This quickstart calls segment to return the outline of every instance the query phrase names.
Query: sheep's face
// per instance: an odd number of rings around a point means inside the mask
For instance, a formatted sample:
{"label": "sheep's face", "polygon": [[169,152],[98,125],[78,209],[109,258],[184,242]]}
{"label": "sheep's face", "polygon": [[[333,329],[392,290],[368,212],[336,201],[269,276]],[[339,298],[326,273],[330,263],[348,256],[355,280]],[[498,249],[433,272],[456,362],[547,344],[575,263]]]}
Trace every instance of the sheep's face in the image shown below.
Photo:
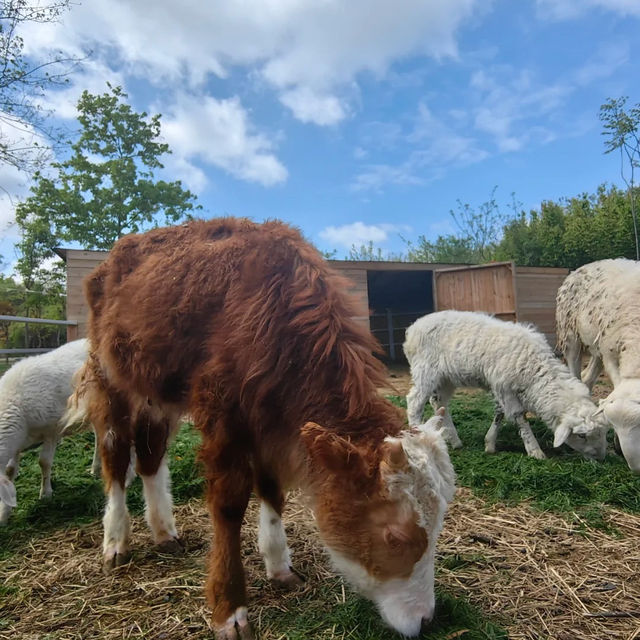
{"label": "sheep's face", "polygon": [[628,465],[633,472],[640,473],[640,402],[630,397],[623,395],[624,391],[621,384],[610,396],[601,402],[601,408],[605,416],[613,426],[618,437],[623,454]]}
{"label": "sheep's face", "polygon": [[605,418],[594,408],[583,412],[578,412],[578,415],[567,415],[562,418],[555,431],[554,438],[554,448],[564,443],[588,458],[603,461],[606,455],[606,440],[607,424]]}

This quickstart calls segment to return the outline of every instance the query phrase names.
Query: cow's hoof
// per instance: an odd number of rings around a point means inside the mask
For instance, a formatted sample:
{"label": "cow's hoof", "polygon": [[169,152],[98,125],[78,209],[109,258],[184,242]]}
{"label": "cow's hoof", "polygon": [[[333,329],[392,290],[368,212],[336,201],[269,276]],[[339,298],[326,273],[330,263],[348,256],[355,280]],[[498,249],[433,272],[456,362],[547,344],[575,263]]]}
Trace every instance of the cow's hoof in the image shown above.
{"label": "cow's hoof", "polygon": [[246,607],[239,607],[232,616],[227,619],[224,624],[218,626],[214,626],[214,632],[215,640],[256,640],[248,619]]}
{"label": "cow's hoof", "polygon": [[185,546],[183,541],[179,538],[171,538],[162,542],[158,543],[157,547],[157,551],[160,553],[174,555],[181,555],[185,553]]}
{"label": "cow's hoof", "polygon": [[105,554],[103,561],[103,571],[106,575],[110,574],[113,570],[130,562],[131,558],[130,552],[126,552],[120,553],[116,552],[116,553]]}
{"label": "cow's hoof", "polygon": [[273,585],[279,588],[289,590],[291,591],[303,588],[305,584],[305,580],[290,567],[288,571],[284,572],[280,572],[271,577],[270,580]]}

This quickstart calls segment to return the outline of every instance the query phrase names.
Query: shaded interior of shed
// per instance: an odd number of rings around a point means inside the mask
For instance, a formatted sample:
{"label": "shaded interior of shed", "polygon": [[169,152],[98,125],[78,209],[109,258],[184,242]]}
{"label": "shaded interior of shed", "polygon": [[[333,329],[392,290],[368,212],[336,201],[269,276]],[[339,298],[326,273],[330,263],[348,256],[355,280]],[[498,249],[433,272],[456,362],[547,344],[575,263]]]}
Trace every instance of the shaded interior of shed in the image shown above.
{"label": "shaded interior of shed", "polygon": [[402,347],[406,328],[421,316],[434,311],[433,288],[433,274],[432,270],[409,271],[397,270],[389,271],[367,270],[367,280],[369,307],[371,311],[370,324],[371,330],[382,345],[389,359],[393,361],[404,361]]}

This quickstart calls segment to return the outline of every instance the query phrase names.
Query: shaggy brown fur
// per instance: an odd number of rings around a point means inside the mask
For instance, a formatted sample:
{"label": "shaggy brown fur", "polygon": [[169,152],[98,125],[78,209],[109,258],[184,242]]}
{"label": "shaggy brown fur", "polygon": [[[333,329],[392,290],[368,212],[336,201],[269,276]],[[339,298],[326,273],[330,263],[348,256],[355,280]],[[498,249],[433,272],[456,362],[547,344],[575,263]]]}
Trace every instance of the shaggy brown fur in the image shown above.
{"label": "shaggy brown fur", "polygon": [[[106,483],[117,480],[123,488],[129,442],[135,442],[139,469],[152,474],[163,454],[178,413],[188,410],[203,435],[201,458],[206,469],[208,502],[215,529],[207,590],[213,610],[214,625],[221,625],[237,608],[246,604],[239,531],[252,487],[280,513],[286,487],[305,485],[318,497],[318,515],[331,531],[342,530],[341,547],[357,558],[367,524],[381,517],[370,510],[377,497],[381,514],[387,508],[378,468],[385,451],[384,437],[398,434],[404,423],[398,411],[375,391],[385,380],[384,366],[373,355],[379,348],[373,336],[352,318],[363,313],[346,293],[349,283],[336,274],[296,230],[278,221],[256,224],[244,219],[227,218],[189,223],[122,238],[85,283],[90,309],[91,360],[85,373],[84,389],[89,401],[89,414],[101,439],[111,439],[111,447],[102,446]],[[405,575],[427,546],[424,532],[408,521],[385,533],[366,562],[373,575],[393,576],[388,550],[397,535],[410,545],[397,554],[397,575]]]}

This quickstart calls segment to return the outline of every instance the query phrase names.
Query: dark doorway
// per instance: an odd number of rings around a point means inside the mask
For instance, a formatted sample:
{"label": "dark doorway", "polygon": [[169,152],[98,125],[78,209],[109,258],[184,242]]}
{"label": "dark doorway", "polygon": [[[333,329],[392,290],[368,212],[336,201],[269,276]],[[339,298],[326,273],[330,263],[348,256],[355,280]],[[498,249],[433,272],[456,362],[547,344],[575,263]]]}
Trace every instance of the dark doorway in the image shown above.
{"label": "dark doorway", "polygon": [[402,270],[387,271],[369,270],[367,274],[369,307],[371,311],[370,325],[373,332],[382,345],[390,361],[404,361],[402,345],[406,328],[418,318],[434,310],[432,271]]}

